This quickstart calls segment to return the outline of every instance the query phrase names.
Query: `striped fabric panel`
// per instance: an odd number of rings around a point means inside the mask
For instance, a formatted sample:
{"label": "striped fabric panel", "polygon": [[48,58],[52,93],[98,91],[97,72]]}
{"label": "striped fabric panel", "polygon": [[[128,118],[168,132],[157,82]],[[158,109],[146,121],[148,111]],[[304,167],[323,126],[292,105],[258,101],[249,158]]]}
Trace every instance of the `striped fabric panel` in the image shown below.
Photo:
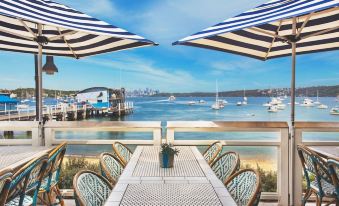
{"label": "striped fabric panel", "polygon": [[[37,43],[33,40],[34,36],[29,32],[25,26],[29,27],[37,35],[37,23],[43,24],[43,35],[50,39],[48,44],[43,46],[43,53],[49,55],[74,57],[78,58],[96,54],[121,50],[137,47],[156,45],[155,43],[142,37],[89,16],[64,5],[59,4],[48,0],[0,0],[0,49],[4,50],[31,53],[37,53]],[[62,34],[68,34],[61,38],[52,38]],[[20,19],[25,23],[23,24]]]}
{"label": "striped fabric panel", "polygon": [[[292,17],[297,17],[297,28],[301,31],[299,36],[301,40],[297,42],[297,52],[298,54],[339,49],[339,0],[274,0],[269,2],[209,28],[173,43],[175,44],[186,45],[233,53],[263,60],[290,55],[291,51],[291,46],[284,40],[275,36],[276,34],[280,36],[288,36],[292,34]],[[310,37],[307,36],[329,29],[329,30]]]}

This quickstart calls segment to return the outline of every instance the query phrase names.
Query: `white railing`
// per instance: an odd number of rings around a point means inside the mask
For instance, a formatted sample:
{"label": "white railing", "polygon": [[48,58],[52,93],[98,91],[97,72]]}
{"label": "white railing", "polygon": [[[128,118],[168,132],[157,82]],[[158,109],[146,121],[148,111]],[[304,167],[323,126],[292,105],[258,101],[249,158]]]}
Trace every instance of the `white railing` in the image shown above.
{"label": "white railing", "polygon": [[303,138],[303,134],[313,132],[318,132],[327,133],[332,132],[339,133],[339,122],[295,122],[295,136],[294,141],[292,146],[293,148],[293,163],[294,167],[292,177],[294,178],[291,185],[291,189],[293,195],[294,205],[299,206],[301,205],[302,195],[302,167],[297,151],[297,144],[303,144],[309,146],[339,146],[339,137],[334,141],[328,141],[324,140],[324,141],[319,140],[313,141],[315,140],[306,140]]}
{"label": "white railing", "polygon": [[175,145],[208,145],[216,141],[211,139],[205,140],[175,140],[175,132],[276,132],[280,133],[280,139],[264,140],[257,140],[253,139],[247,140],[220,140],[226,146],[272,146],[278,149],[277,189],[277,193],[269,192],[262,193],[262,199],[277,199],[280,205],[288,205],[289,199],[289,192],[288,184],[286,184],[289,172],[288,152],[289,144],[289,130],[287,122],[234,122],[214,121],[216,122],[208,121],[169,121],[167,124],[167,141]]}
{"label": "white railing", "polygon": [[[111,144],[115,141],[121,142],[125,144],[141,144],[160,145],[162,141],[161,132],[162,134],[161,121],[135,121],[131,122],[127,121],[119,122],[115,121],[105,122],[83,122],[77,121],[71,122],[67,122],[49,121],[44,125],[45,133],[45,143],[47,147],[52,145],[59,144],[66,141],[70,144],[78,144],[82,145],[97,144]],[[78,131],[82,132],[87,131],[96,131],[119,132],[152,132],[152,140],[132,140],[120,139],[102,140],[94,139],[90,140],[76,139],[60,139],[55,138],[55,133],[62,131],[73,131],[71,132]]]}
{"label": "white railing", "polygon": [[39,123],[35,121],[0,121],[0,131],[18,131],[27,132],[27,131],[31,132],[31,138],[29,139],[0,139],[0,145],[27,145],[38,146],[40,145],[40,141],[38,138],[38,133]]}

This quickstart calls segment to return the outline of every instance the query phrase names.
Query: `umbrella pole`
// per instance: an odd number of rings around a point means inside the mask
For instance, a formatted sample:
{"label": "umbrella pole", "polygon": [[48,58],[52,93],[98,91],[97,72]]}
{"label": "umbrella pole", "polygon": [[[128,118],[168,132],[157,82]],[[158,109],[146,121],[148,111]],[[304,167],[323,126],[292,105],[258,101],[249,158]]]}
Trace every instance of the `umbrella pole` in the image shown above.
{"label": "umbrella pole", "polygon": [[[37,118],[39,123],[38,134],[39,140],[38,138],[39,144],[39,145],[43,146],[44,145],[43,130],[43,122],[42,103],[42,44],[40,43],[38,43],[38,56],[37,83],[38,88],[37,89],[38,93],[38,97],[37,102],[38,106]],[[42,25],[40,24],[38,24],[38,35],[41,36],[42,32]]]}

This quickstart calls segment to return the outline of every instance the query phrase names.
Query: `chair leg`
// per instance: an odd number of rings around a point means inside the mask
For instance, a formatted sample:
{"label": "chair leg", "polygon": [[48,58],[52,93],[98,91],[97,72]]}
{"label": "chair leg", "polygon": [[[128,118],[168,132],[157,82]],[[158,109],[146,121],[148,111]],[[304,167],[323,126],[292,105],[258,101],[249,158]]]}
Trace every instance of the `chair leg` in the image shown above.
{"label": "chair leg", "polygon": [[322,202],[322,197],[321,197],[318,195],[316,195],[317,199],[316,205],[319,206],[321,206]]}
{"label": "chair leg", "polygon": [[64,203],[64,201],[62,195],[58,186],[59,185],[57,185],[53,188],[55,192],[57,195],[58,200],[59,198],[59,202],[61,206],[65,206]]}
{"label": "chair leg", "polygon": [[305,205],[308,199],[311,195],[312,194],[312,190],[310,189],[309,188],[306,192],[302,201],[302,206],[306,206]]}

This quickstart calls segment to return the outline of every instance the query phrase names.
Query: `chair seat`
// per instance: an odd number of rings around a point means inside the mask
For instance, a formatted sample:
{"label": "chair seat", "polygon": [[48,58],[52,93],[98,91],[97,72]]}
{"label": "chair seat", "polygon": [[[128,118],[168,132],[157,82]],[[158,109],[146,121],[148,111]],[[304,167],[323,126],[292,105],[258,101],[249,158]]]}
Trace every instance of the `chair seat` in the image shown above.
{"label": "chair seat", "polygon": [[[22,206],[23,205],[24,206],[29,206],[33,204],[33,198],[31,196],[25,195],[23,202]],[[17,197],[15,198],[9,202],[4,205],[6,206],[17,206],[19,205],[20,197]]]}
{"label": "chair seat", "polygon": [[[326,196],[334,196],[336,195],[336,191],[334,185],[333,185],[322,179],[321,180],[321,184],[323,191]],[[311,182],[311,187],[317,191],[319,191],[318,184],[317,180],[315,180]]]}

